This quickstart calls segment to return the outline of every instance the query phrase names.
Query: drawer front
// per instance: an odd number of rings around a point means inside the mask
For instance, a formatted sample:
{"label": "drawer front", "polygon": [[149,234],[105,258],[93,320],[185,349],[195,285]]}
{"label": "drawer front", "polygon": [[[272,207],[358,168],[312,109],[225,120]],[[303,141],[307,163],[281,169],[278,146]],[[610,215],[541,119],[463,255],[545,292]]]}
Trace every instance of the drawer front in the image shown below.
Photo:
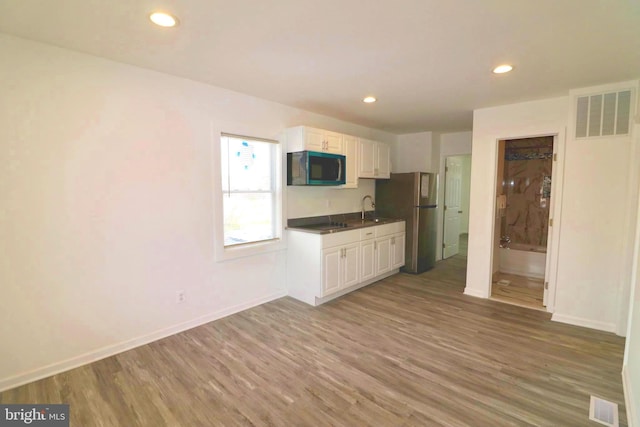
{"label": "drawer front", "polygon": [[375,238],[375,228],[377,227],[366,227],[361,229],[360,230],[360,240],[366,240]]}
{"label": "drawer front", "polygon": [[343,231],[322,235],[322,249],[327,248],[359,242],[360,238],[359,230],[352,230],[348,231]]}
{"label": "drawer front", "polygon": [[375,227],[375,237],[381,237],[386,236],[405,231],[405,223],[406,222],[402,221],[392,223],[380,225]]}

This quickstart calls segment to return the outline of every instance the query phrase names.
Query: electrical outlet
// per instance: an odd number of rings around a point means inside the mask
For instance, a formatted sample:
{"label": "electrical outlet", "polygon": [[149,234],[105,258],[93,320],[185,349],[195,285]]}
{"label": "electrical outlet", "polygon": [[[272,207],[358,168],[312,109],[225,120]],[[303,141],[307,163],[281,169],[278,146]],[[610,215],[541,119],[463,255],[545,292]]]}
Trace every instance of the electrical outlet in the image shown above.
{"label": "electrical outlet", "polygon": [[185,291],[183,290],[178,290],[176,294],[176,302],[178,303],[182,303],[186,300]]}

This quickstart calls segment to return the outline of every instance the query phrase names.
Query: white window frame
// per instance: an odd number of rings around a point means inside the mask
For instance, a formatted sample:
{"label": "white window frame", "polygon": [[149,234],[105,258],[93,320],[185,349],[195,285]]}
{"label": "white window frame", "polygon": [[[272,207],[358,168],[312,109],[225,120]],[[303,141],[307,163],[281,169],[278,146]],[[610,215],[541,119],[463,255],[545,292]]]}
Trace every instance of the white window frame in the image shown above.
{"label": "white window frame", "polygon": [[[217,161],[218,167],[214,169],[214,182],[217,188],[214,210],[216,214],[215,229],[215,259],[219,262],[286,249],[283,239],[283,200],[282,149],[279,141],[265,138],[223,132],[219,134],[219,144],[214,150],[214,157]],[[224,211],[223,198],[227,193],[223,191],[221,174],[223,162],[228,160],[222,158],[222,146],[225,142],[225,137],[242,138],[251,141],[265,142],[274,144],[272,172],[273,198],[274,237],[272,239],[225,246],[224,241]]]}

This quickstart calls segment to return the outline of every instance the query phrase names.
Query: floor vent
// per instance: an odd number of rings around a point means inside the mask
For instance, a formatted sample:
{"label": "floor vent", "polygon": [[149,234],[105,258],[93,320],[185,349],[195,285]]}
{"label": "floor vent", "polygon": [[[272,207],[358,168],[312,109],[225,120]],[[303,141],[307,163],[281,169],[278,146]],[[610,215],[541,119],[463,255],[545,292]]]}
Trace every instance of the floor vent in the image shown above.
{"label": "floor vent", "polygon": [[612,402],[592,396],[591,395],[590,404],[589,419],[591,420],[610,427],[619,427],[618,412],[618,405]]}

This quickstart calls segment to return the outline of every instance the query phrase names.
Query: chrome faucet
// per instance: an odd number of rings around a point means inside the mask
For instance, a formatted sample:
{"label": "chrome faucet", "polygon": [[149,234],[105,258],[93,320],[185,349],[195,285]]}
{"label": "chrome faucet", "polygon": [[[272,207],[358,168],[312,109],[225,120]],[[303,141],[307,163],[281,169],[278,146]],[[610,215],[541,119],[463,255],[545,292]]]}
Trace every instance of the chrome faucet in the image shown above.
{"label": "chrome faucet", "polygon": [[367,198],[369,198],[371,202],[371,207],[374,208],[375,208],[375,204],[373,199],[371,195],[365,195],[362,200],[362,204],[361,219],[364,220],[365,218],[365,203]]}

